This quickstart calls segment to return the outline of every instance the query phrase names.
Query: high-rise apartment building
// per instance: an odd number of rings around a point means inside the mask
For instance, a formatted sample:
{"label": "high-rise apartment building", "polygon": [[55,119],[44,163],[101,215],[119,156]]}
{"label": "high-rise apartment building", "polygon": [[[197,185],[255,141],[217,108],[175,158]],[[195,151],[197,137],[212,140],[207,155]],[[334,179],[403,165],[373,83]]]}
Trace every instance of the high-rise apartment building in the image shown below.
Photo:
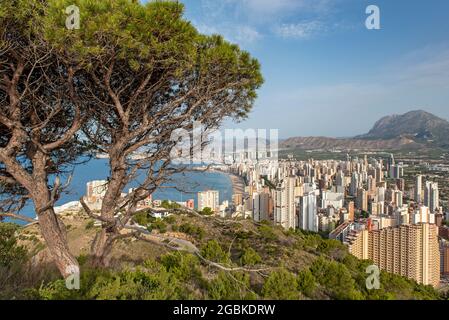
{"label": "high-rise apartment building", "polygon": [[243,198],[243,194],[239,193],[240,194],[233,194],[232,198],[233,202],[233,203],[235,206],[239,206],[243,205],[244,200]]}
{"label": "high-rise apartment building", "polygon": [[425,186],[424,193],[424,205],[428,207],[429,207],[431,213],[438,211],[439,207],[439,192],[438,183],[428,182],[427,181]]}
{"label": "high-rise apartment building", "polygon": [[279,183],[276,189],[275,196],[275,223],[282,226],[284,229],[296,228],[296,211],[294,193],[295,195],[295,185],[296,179],[293,177],[287,177]]}
{"label": "high-rise apartment building", "polygon": [[318,231],[318,219],[317,212],[318,214],[317,201],[317,192],[315,184],[311,184],[306,186],[304,196],[299,198],[299,208],[298,212],[299,220],[299,228],[303,230],[311,231],[316,232]]}
{"label": "high-rise apartment building", "polygon": [[350,195],[352,196],[356,196],[357,194],[357,192],[360,186],[360,178],[358,173],[357,172],[353,172],[351,177],[350,190]]}
{"label": "high-rise apartment building", "polygon": [[384,176],[383,169],[381,165],[378,165],[380,166],[376,168],[376,181],[377,183],[381,183],[383,180]]}
{"label": "high-rise apartment building", "polygon": [[354,221],[355,217],[355,205],[353,201],[350,201],[347,206],[347,209],[349,217],[348,220],[350,221]]}
{"label": "high-rise apartment building", "polygon": [[379,268],[388,272],[398,274],[413,279],[422,284],[429,285],[438,286],[440,281],[440,251],[438,239],[438,229],[436,225],[428,224],[417,224],[413,225],[404,225],[371,231],[365,230],[358,232],[352,232],[347,236],[346,241],[349,247],[349,252],[360,259],[369,260],[373,261]]}
{"label": "high-rise apartment building", "polygon": [[321,197],[321,203],[320,207],[324,209],[325,209],[330,206],[334,207],[335,209],[339,209],[343,208],[344,202],[344,194],[342,193],[334,192],[327,190],[322,190]]}
{"label": "high-rise apartment building", "polygon": [[440,245],[441,263],[441,273],[446,276],[449,275],[449,242],[447,241],[442,241]]}
{"label": "high-rise apartment building", "polygon": [[208,191],[199,192],[198,195],[198,210],[201,211],[206,208],[209,208],[216,212],[217,211],[219,210],[219,191],[213,190],[206,190]]}
{"label": "high-rise apartment building", "polygon": [[368,176],[368,183],[367,181],[368,188],[368,192],[370,196],[372,196],[376,193],[377,185],[376,179],[372,176]]}
{"label": "high-rise apartment building", "polygon": [[390,167],[390,178],[395,179],[400,179],[402,178],[404,174],[404,170],[403,166],[404,165],[398,164]]}
{"label": "high-rise apartment building", "polygon": [[396,206],[400,208],[403,206],[403,192],[399,190],[395,190],[394,193],[393,201]]}
{"label": "high-rise apartment building", "polygon": [[406,187],[405,183],[405,179],[401,178],[396,180],[396,185],[399,190],[403,192],[405,191]]}
{"label": "high-rise apartment building", "polygon": [[368,195],[367,191],[362,188],[359,188],[357,192],[356,204],[357,208],[366,212],[368,211]]}
{"label": "high-rise apartment building", "polygon": [[417,204],[422,203],[422,175],[418,175],[416,178],[415,182],[414,199]]}
{"label": "high-rise apartment building", "polygon": [[270,193],[254,193],[253,196],[253,219],[258,222],[265,220],[269,220]]}

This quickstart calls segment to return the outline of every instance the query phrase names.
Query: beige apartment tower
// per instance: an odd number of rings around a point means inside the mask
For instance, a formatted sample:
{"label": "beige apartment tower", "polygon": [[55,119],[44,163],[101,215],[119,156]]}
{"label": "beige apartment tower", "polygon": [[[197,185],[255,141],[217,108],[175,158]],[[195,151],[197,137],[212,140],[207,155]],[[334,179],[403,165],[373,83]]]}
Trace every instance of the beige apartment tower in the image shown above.
{"label": "beige apartment tower", "polygon": [[199,192],[198,195],[198,210],[201,211],[206,208],[209,208],[216,212],[218,211],[219,207],[219,191],[213,190],[206,190],[208,191]]}
{"label": "beige apartment tower", "polygon": [[404,225],[397,227],[391,227],[379,230],[372,231],[364,230],[360,232],[353,232],[349,234],[346,240],[349,246],[349,252],[360,259],[369,260],[373,261],[380,269],[413,279],[422,284],[427,285],[438,286],[440,282],[440,255],[438,237],[438,229],[436,225],[430,224],[416,224],[414,225]]}

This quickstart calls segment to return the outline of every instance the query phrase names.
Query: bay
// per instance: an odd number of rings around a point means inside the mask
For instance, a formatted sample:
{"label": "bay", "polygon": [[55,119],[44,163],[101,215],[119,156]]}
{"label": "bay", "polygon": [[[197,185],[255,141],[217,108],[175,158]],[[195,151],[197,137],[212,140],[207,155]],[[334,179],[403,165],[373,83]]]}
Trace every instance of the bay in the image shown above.
{"label": "bay", "polygon": [[[189,172],[174,175],[172,179],[174,182],[164,185],[168,187],[176,185],[178,189],[170,188],[162,188],[157,190],[153,195],[153,200],[168,200],[181,202],[190,199],[195,199],[195,207],[197,204],[197,193],[201,191],[210,190],[219,190],[220,203],[226,200],[232,202],[233,189],[231,180],[227,174],[219,172],[211,172],[189,171]],[[98,180],[106,180],[109,175],[108,159],[93,159],[85,164],[77,165],[73,173],[72,181],[64,194],[63,193],[55,206],[59,206],[72,201],[78,201],[86,192],[86,185],[89,181]],[[29,217],[35,218],[34,208],[30,202],[22,209],[21,213]],[[132,183],[122,191],[127,192],[129,188],[136,186],[136,183]],[[176,189],[184,190],[182,192]]]}

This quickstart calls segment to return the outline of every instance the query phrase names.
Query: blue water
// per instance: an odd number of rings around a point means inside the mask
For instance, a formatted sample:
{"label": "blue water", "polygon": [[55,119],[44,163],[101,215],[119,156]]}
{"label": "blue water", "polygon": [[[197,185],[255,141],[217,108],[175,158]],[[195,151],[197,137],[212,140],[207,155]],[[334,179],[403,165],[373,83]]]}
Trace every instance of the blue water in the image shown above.
{"label": "blue water", "polygon": [[[193,171],[174,175],[172,179],[175,183],[171,182],[166,184],[167,187],[175,185],[184,192],[171,188],[169,189],[165,188],[157,190],[153,195],[153,200],[161,200],[184,201],[191,199],[195,199],[195,207],[197,204],[197,192],[210,189],[219,191],[220,199],[220,203],[226,200],[231,201],[233,192],[232,183],[228,175],[217,172],[205,172]],[[61,199],[57,202],[57,206],[73,201],[78,201],[86,192],[86,183],[93,180],[106,180],[109,174],[107,159],[93,159],[87,163],[76,166],[71,183],[65,194],[61,195]],[[33,217],[35,216],[32,204],[28,204],[22,211],[23,214]],[[137,186],[131,183],[123,192],[127,192],[130,187]]]}

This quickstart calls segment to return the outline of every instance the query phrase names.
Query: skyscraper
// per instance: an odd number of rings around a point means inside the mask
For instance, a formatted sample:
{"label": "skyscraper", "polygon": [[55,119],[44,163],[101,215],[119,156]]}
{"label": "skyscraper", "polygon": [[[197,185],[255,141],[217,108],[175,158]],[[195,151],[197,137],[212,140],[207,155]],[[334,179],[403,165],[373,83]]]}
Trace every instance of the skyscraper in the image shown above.
{"label": "skyscraper", "polygon": [[362,188],[359,188],[357,192],[357,199],[356,204],[357,208],[366,212],[368,211],[368,195],[367,191]]}
{"label": "skyscraper", "polygon": [[340,170],[336,175],[336,191],[339,193],[345,193],[345,176],[343,172],[343,171]]}
{"label": "skyscraper", "polygon": [[396,206],[400,208],[401,207],[403,206],[403,192],[399,190],[395,190],[394,193],[394,199],[393,199]]}
{"label": "skyscraper", "polygon": [[317,201],[317,192],[315,184],[308,184],[305,189],[304,196],[299,198],[299,228],[303,230],[311,231],[316,232],[318,231],[318,219],[317,212],[318,214]]}
{"label": "skyscraper", "polygon": [[415,202],[419,204],[422,203],[422,175],[418,175],[416,178],[415,183],[415,189],[414,198]]}
{"label": "skyscraper", "polygon": [[278,184],[275,194],[275,223],[282,226],[284,229],[296,228],[296,210],[294,198],[295,189],[295,185],[296,179],[293,177],[286,177],[282,182]]}
{"label": "skyscraper", "polygon": [[253,196],[253,218],[254,220],[259,222],[265,220],[269,221],[269,208],[270,194],[268,193],[263,192],[261,193],[254,193]]}
{"label": "skyscraper", "polygon": [[353,201],[350,201],[347,206],[348,213],[349,217],[349,221],[354,221],[355,215],[355,206]]}
{"label": "skyscraper", "polygon": [[427,181],[425,186],[424,193],[424,205],[428,207],[432,213],[439,210],[439,192],[438,183],[435,183]]}
{"label": "skyscraper", "polygon": [[449,275],[449,242],[445,241],[442,241],[440,245],[441,259],[441,273],[445,275]]}
{"label": "skyscraper", "polygon": [[360,180],[359,175],[357,172],[353,172],[352,177],[351,175],[350,193],[351,196],[356,196],[357,194],[358,189],[360,185]]}
{"label": "skyscraper", "polygon": [[390,178],[396,179],[400,179],[403,177],[404,169],[402,164],[399,164],[391,166],[389,171],[390,173]]}
{"label": "skyscraper", "polygon": [[376,182],[379,183],[383,181],[383,175],[384,175],[382,170],[383,170],[382,166],[380,164],[379,167],[376,168]]}
{"label": "skyscraper", "polygon": [[373,196],[375,194],[377,185],[376,179],[372,176],[368,176],[368,192],[370,196]]}

